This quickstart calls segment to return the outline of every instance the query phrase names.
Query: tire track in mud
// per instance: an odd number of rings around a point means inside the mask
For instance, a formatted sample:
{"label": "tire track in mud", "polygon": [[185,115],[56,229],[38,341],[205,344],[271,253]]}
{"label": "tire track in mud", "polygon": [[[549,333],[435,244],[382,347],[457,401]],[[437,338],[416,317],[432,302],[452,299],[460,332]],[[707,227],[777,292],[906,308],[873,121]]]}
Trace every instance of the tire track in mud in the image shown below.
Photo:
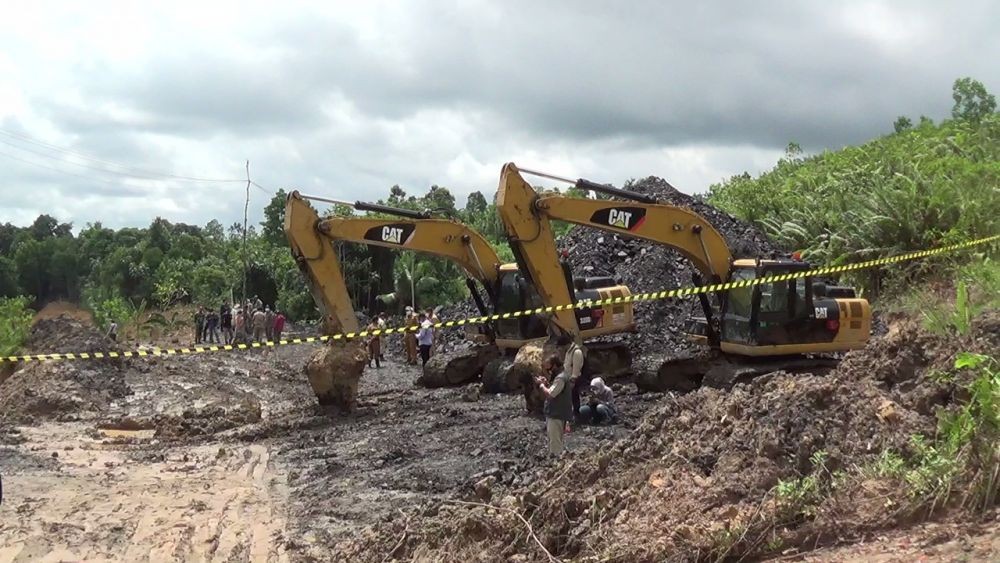
{"label": "tire track in mud", "polygon": [[212,445],[163,447],[154,441],[140,444],[112,443],[86,436],[92,432],[86,425],[46,424],[21,430],[28,441],[19,448],[19,456],[4,455],[5,499],[0,511],[0,563],[36,560],[219,561],[289,561],[284,547],[286,490],[284,470],[275,463],[266,445]]}

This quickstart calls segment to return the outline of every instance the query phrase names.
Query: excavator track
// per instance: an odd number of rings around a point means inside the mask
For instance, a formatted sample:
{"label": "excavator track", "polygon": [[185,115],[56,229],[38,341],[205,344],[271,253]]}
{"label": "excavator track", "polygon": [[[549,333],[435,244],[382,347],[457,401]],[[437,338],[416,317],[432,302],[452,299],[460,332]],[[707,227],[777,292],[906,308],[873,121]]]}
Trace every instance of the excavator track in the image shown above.
{"label": "excavator track", "polygon": [[744,383],[756,377],[775,372],[804,373],[808,372],[825,373],[834,367],[839,363],[839,358],[827,356],[786,356],[757,358],[729,355],[716,351],[712,351],[693,357],[672,359],[662,363],[654,370],[649,370],[637,376],[635,380],[637,387],[643,391],[688,393],[704,386],[727,390],[740,383]]}

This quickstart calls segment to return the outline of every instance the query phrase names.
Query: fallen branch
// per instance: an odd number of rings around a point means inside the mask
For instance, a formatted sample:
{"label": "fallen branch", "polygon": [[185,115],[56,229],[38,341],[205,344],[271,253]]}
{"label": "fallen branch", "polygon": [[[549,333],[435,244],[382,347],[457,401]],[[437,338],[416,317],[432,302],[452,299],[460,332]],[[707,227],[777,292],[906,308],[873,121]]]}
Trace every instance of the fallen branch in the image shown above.
{"label": "fallen branch", "polygon": [[531,525],[520,513],[515,510],[504,507],[501,507],[489,504],[473,502],[453,500],[448,500],[444,502],[453,504],[482,507],[490,509],[502,510],[510,513],[516,516],[525,526],[530,536],[541,550],[544,552],[550,562],[561,563],[561,560],[552,555],[545,547],[535,533]]}
{"label": "fallen branch", "polygon": [[403,545],[407,538],[409,530],[409,523],[410,517],[406,516],[400,509],[400,513],[404,515],[405,519],[404,524],[404,530],[395,546],[387,554],[383,559],[381,563],[385,563],[391,559],[395,554]]}

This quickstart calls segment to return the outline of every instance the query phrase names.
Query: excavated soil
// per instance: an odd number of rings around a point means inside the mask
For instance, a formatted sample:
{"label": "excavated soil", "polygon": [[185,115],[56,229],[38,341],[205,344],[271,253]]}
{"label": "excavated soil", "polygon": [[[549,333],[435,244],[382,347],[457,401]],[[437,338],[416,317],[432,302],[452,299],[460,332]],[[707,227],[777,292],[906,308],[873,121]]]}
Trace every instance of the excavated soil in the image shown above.
{"label": "excavated soil", "polygon": [[768,554],[793,553],[826,544],[859,540],[867,533],[911,523],[927,516],[886,500],[907,497],[897,483],[870,479],[836,495],[809,518],[787,519],[774,492],[777,483],[815,473],[814,454],[824,452],[823,471],[826,475],[872,461],[888,448],[907,456],[913,434],[933,435],[937,419],[932,405],[947,407],[962,395],[962,379],[944,382],[933,374],[950,366],[956,350],[993,352],[1000,347],[1000,316],[994,313],[978,320],[972,337],[957,341],[925,334],[913,323],[899,321],[898,328],[863,351],[851,353],[840,367],[827,377],[770,374],[726,392],[705,388],[678,398],[665,396],[630,435],[597,451],[578,451],[551,468],[542,468],[527,486],[490,486],[491,507],[471,496],[404,513],[394,525],[373,527],[342,548],[346,558],[372,561],[388,551],[403,559],[450,560],[536,560],[550,556],[562,559],[650,561],[759,557]]}
{"label": "excavated soil", "polygon": [[[103,359],[84,362],[57,361],[30,362],[14,372],[0,387],[0,421],[17,422],[31,421],[36,418],[76,417],[108,408],[113,402],[128,396],[132,391],[125,380],[126,361],[122,359]],[[25,354],[98,352],[121,351],[120,347],[107,338],[91,325],[67,314],[60,314],[54,317],[41,318],[33,325],[26,346]]]}
{"label": "excavated soil", "polygon": [[[568,437],[570,453],[558,462],[546,458],[542,421],[525,414],[522,396],[480,394],[475,386],[429,390],[412,385],[419,370],[400,364],[392,354],[385,368],[367,370],[361,381],[357,410],[348,416],[328,412],[316,404],[302,369],[316,347],[307,345],[261,351],[152,358],[127,362],[54,362],[21,367],[0,389],[5,415],[0,422],[0,464],[5,494],[0,510],[0,561],[54,560],[367,561],[402,560],[547,560],[540,544],[559,560],[659,561],[774,556],[791,558],[816,546],[861,540],[898,544],[911,537],[915,546],[966,546],[988,560],[996,521],[977,520],[980,535],[966,543],[954,532],[891,533],[927,516],[885,504],[896,484],[874,479],[821,507],[813,516],[773,525],[781,511],[773,493],[775,483],[814,472],[813,453],[824,451],[828,471],[867,462],[888,446],[906,452],[912,433],[934,431],[936,407],[949,407],[961,393],[962,380],[945,382],[932,373],[948,367],[956,350],[994,352],[1000,345],[1000,315],[978,319],[973,336],[958,342],[927,335],[905,320],[894,320],[889,334],[849,357],[827,377],[772,374],[726,392],[706,388],[683,396],[638,392],[630,382],[614,383],[623,420],[617,426],[575,427]],[[61,322],[33,335],[32,348],[108,345],[72,324]],[[57,414],[22,408],[33,396],[58,397],[66,389],[87,400],[69,401]],[[867,552],[855,545],[855,551],[806,554],[813,560],[865,560]]]}

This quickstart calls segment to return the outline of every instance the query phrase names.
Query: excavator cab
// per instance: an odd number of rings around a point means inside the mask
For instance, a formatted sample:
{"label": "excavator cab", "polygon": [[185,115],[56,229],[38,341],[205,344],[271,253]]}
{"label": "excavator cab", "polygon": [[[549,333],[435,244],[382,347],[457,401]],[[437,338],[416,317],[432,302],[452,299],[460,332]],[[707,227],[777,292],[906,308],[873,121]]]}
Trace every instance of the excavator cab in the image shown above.
{"label": "excavator cab", "polygon": [[[814,282],[811,276],[730,289],[723,297],[719,324],[720,348],[724,351],[749,356],[774,356],[845,350],[864,347],[870,331],[870,307],[866,300],[857,298],[853,289]],[[789,259],[756,260],[740,259],[733,262],[729,281],[743,281],[807,271],[811,268],[810,263]],[[707,338],[705,318],[694,319],[691,334],[696,341]]]}
{"label": "excavator cab", "polygon": [[[495,309],[494,313],[501,314],[543,307],[536,289],[515,263],[500,266]],[[581,330],[589,337],[634,330],[633,310],[629,303],[594,307],[580,307],[573,310]],[[513,348],[526,341],[548,338],[549,334],[549,324],[545,316],[534,314],[499,319],[494,325],[498,345],[502,348]],[[600,277],[568,278],[574,289],[573,303],[585,300],[601,300],[632,295],[627,287],[613,282],[612,278]]]}

